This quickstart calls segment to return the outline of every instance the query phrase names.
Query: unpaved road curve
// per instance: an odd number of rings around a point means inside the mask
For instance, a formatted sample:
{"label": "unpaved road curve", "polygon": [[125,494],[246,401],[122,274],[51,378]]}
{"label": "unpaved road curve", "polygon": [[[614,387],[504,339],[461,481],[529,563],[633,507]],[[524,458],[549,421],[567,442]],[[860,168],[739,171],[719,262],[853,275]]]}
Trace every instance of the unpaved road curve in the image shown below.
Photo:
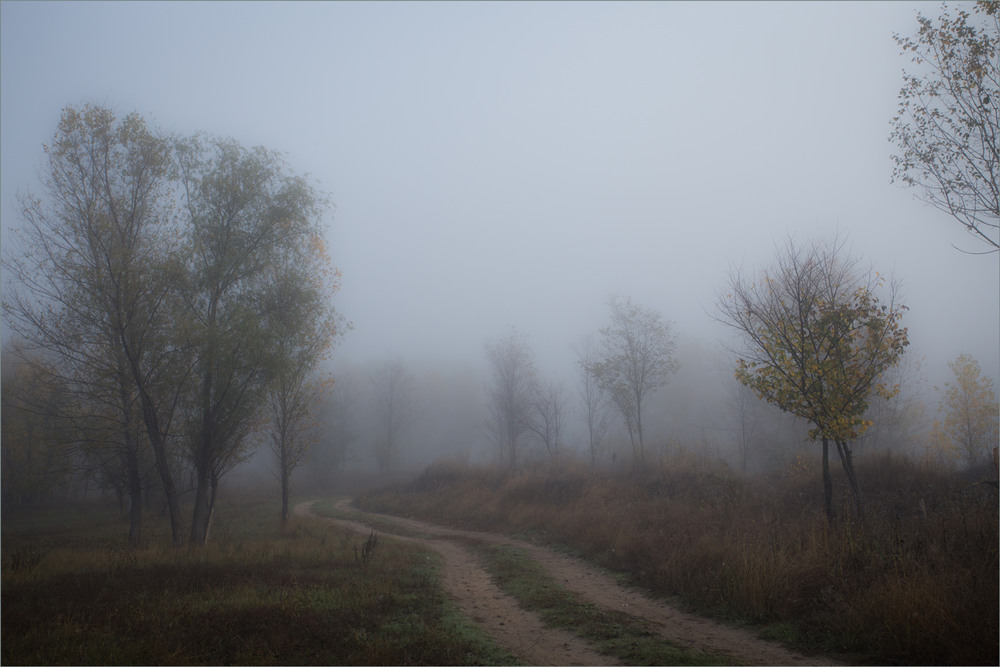
{"label": "unpaved road curve", "polygon": [[[547,627],[539,616],[520,607],[517,600],[500,589],[476,557],[465,548],[447,539],[429,537],[421,538],[393,535],[395,539],[418,542],[436,550],[443,558],[442,584],[463,613],[480,625],[493,640],[513,654],[526,665],[603,665],[620,664],[615,657],[599,653],[586,641],[566,631]],[[353,530],[366,533],[372,530],[370,526],[355,521],[322,517],[311,511],[311,501],[296,506],[293,511],[298,515],[310,515]],[[338,506],[347,511],[354,511],[340,503]]]}
{"label": "unpaved road curve", "polygon": [[[545,628],[538,616],[519,607],[517,601],[501,591],[475,557],[453,540],[471,540],[493,544],[510,545],[522,550],[544,567],[561,584],[595,605],[624,612],[645,620],[663,637],[682,647],[716,655],[728,655],[740,663],[766,665],[829,665],[840,664],[821,656],[806,656],[756,636],[750,632],[687,613],[618,583],[614,578],[583,561],[531,543],[494,533],[462,530],[389,515],[362,512],[349,506],[349,498],[337,503],[338,509],[352,513],[362,522],[366,515],[422,535],[412,539],[436,549],[444,558],[444,585],[464,613],[480,623],[494,639],[528,664],[610,664],[617,659],[597,653],[584,641],[563,631]],[[354,521],[330,520],[366,533],[371,527]],[[310,514],[310,502],[295,507],[296,514]]]}

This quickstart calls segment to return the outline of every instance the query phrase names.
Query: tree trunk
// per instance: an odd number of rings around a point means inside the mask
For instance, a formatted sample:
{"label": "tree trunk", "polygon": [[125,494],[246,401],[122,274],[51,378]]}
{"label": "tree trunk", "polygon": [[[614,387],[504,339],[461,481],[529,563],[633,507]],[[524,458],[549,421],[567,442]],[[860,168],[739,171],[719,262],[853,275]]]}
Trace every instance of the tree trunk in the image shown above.
{"label": "tree trunk", "polygon": [[852,453],[847,442],[840,441],[836,441],[837,449],[841,459],[843,468],[849,482],[853,502],[858,519],[864,519],[864,504],[860,488],[856,478],[853,466]]}
{"label": "tree trunk", "polygon": [[279,462],[280,468],[281,498],[281,526],[283,530],[286,526],[288,521],[289,513],[290,478],[291,472],[289,462],[289,457],[288,442],[283,431],[280,437],[280,458]]}
{"label": "tree trunk", "polygon": [[205,527],[208,508],[208,501],[207,484],[202,481],[199,474],[199,480],[195,494],[195,502],[192,517],[192,521],[190,535],[190,543],[194,545],[200,545],[205,543]]}
{"label": "tree trunk", "polygon": [[161,479],[171,526],[171,535],[174,546],[182,546],[183,540],[179,504],[176,489],[172,477],[163,436],[160,431],[159,420],[155,405],[146,391],[140,385],[139,390],[144,422],[153,449],[157,469]]}
{"label": "tree trunk", "polygon": [[199,471],[192,522],[190,541],[193,545],[206,545],[210,539],[212,520],[213,520],[218,484],[218,479],[213,475],[202,475]]}
{"label": "tree trunk", "polygon": [[636,420],[636,429],[638,434],[639,444],[639,461],[641,465],[645,465],[646,454],[643,435],[642,420],[641,416],[642,408],[637,395]]}
{"label": "tree trunk", "polygon": [[219,478],[213,470],[210,479],[210,492],[208,510],[205,524],[204,535],[204,543],[207,543],[210,538],[211,534],[212,525],[214,517],[214,511],[216,506],[217,494],[219,483]]}
{"label": "tree trunk", "polygon": [[283,529],[287,525],[289,514],[290,477],[286,461],[282,461],[281,472],[281,494],[282,498],[281,517],[281,525]]}
{"label": "tree trunk", "polygon": [[127,455],[128,477],[130,496],[130,512],[129,543],[130,547],[136,547],[140,544],[141,534],[142,506],[142,480],[139,473],[138,454],[129,442]]}
{"label": "tree trunk", "polygon": [[210,478],[213,462],[213,432],[212,395],[213,375],[210,364],[206,359],[201,389],[201,428],[194,457],[195,471],[197,480],[195,502],[193,514],[190,540],[192,544],[203,545],[207,543],[209,535],[209,524],[211,517],[211,502],[209,497],[211,482]]}
{"label": "tree trunk", "polygon": [[207,543],[211,510],[211,466],[212,462],[211,449],[213,445],[210,417],[206,408],[202,418],[202,429],[194,459],[194,471],[196,479],[195,500],[191,527],[190,542],[194,545],[203,545]]}
{"label": "tree trunk", "polygon": [[210,484],[207,467],[199,461],[196,472],[197,480],[190,536],[190,543],[194,545],[204,545],[208,539],[208,529],[210,518]]}
{"label": "tree trunk", "polygon": [[151,477],[147,476],[144,482],[144,486],[145,508],[147,512],[152,511],[153,489],[153,483]]}
{"label": "tree trunk", "polygon": [[630,438],[630,442],[633,454],[633,466],[640,466],[642,462],[641,459],[640,450],[636,444],[635,435],[635,429],[630,420],[626,418],[626,426]]}
{"label": "tree trunk", "polygon": [[833,505],[832,480],[829,464],[829,444],[827,438],[822,438],[822,463],[824,490],[824,505],[829,524],[834,522],[835,517]]}

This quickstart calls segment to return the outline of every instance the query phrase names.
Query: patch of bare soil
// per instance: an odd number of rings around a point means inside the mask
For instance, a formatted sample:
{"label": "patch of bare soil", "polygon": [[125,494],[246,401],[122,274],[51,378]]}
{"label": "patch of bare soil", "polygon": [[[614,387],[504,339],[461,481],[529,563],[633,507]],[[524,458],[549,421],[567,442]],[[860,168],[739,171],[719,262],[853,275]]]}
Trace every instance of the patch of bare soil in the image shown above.
{"label": "patch of bare soil", "polygon": [[[363,512],[349,506],[349,500],[343,500],[336,507],[357,516],[360,522],[367,516],[391,523],[421,536],[403,538],[417,541],[436,549],[444,558],[444,585],[464,613],[477,622],[498,642],[528,664],[569,665],[611,664],[609,656],[598,653],[581,639],[562,631],[545,627],[538,616],[519,607],[515,599],[500,590],[476,557],[454,540],[460,539],[513,546],[522,550],[538,562],[561,584],[595,605],[624,612],[644,620],[663,637],[682,647],[716,655],[730,656],[734,661],[754,665],[833,665],[837,663],[820,656],[806,656],[761,638],[746,630],[729,626],[682,611],[662,601],[652,599],[633,589],[622,585],[609,575],[583,561],[541,546],[499,534],[455,529],[406,518]],[[356,530],[367,532],[371,527],[354,521],[330,520]],[[297,514],[311,514],[309,502],[295,507]]]}

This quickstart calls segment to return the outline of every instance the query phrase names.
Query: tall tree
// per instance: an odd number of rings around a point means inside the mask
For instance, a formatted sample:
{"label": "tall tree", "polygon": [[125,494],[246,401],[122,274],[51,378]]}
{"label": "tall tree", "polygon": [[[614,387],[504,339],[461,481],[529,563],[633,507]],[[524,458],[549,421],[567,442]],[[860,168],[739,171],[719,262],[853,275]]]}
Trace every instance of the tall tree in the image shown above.
{"label": "tall tree", "polygon": [[273,343],[266,397],[271,422],[268,443],[274,456],[275,471],[281,486],[281,521],[284,526],[289,518],[289,503],[292,474],[304,461],[317,430],[312,411],[332,384],[332,379],[325,379],[317,371],[317,366],[332,347],[338,334],[338,324],[330,299],[339,287],[340,273],[333,268],[323,240],[317,237],[311,243],[293,247],[282,253],[269,265],[272,275],[263,298],[263,310]]}
{"label": "tall tree", "polygon": [[988,460],[992,448],[998,445],[1000,410],[991,379],[983,375],[977,361],[964,353],[948,364],[954,375],[954,382],[946,383],[942,406],[945,412],[943,431],[959,452],[965,455],[966,462],[970,467]]}
{"label": "tall tree", "polygon": [[176,231],[166,203],[171,165],[167,142],[135,113],[119,120],[110,109],[89,106],[64,109],[52,143],[45,147],[46,159],[41,173],[43,196],[19,195],[22,226],[17,235],[16,250],[4,258],[17,288],[4,299],[4,310],[12,329],[33,347],[58,357],[57,367],[78,392],[117,396],[123,438],[130,439],[135,403],[140,410],[166,496],[174,542],[181,542],[179,507],[170,465],[168,442],[179,383],[176,376],[185,373],[184,347],[172,333],[175,316]]}
{"label": "tall tree", "polygon": [[887,302],[882,303],[875,293],[885,285],[879,273],[860,271],[857,261],[845,254],[843,241],[835,239],[827,243],[815,243],[803,251],[790,240],[774,267],[749,280],[738,272],[731,275],[726,295],[719,300],[720,320],[741,332],[747,341],[736,370],[737,380],[753,389],[762,398],[813,424],[809,437],[822,443],[825,512],[833,522],[832,481],[829,468],[829,442],[834,443],[849,481],[856,511],[863,515],[863,503],[853,466],[851,443],[871,425],[864,418],[872,391],[889,396],[899,389],[881,384],[883,373],[898,362],[908,342],[906,329],[899,324],[906,307],[895,302],[895,289],[890,284]]}
{"label": "tall tree", "polygon": [[592,334],[587,334],[574,346],[577,356],[577,366],[579,373],[579,394],[583,407],[583,413],[587,429],[588,449],[592,466],[596,466],[598,458],[603,448],[608,427],[607,410],[607,398],[590,369],[597,361],[597,349]]}
{"label": "tall tree", "polygon": [[[234,141],[197,136],[177,142],[176,147],[187,227],[188,272],[187,294],[189,335],[197,351],[190,431],[190,456],[196,472],[196,487],[190,539],[194,544],[208,541],[220,478],[248,455],[253,429],[262,427],[261,413],[269,382],[281,357],[272,352],[279,347],[280,327],[272,326],[268,316],[269,295],[276,289],[274,265],[288,255],[308,256],[310,246],[320,235],[318,222],[326,206],[326,199],[303,179],[291,173],[277,154],[262,148],[246,149]],[[297,303],[310,287],[284,282],[285,297]]]}
{"label": "tall tree", "polygon": [[335,475],[344,468],[347,462],[354,459],[353,445],[358,440],[355,416],[357,412],[357,380],[355,374],[349,370],[334,373],[335,383],[317,397],[319,402],[315,409],[316,429],[315,442],[308,452],[306,470],[312,482],[325,488],[333,481]]}
{"label": "tall tree", "polygon": [[565,402],[563,387],[557,380],[547,382],[543,381],[536,381],[532,390],[532,397],[528,414],[527,428],[544,447],[547,454],[550,458],[555,459],[559,457],[561,444],[561,435]]}
{"label": "tall tree", "polygon": [[727,421],[736,444],[738,461],[741,470],[746,472],[760,426],[757,410],[759,400],[747,386],[741,383],[735,383],[729,388],[727,405],[729,409]]}
{"label": "tall tree", "polygon": [[515,470],[519,462],[523,435],[528,428],[536,375],[533,356],[525,336],[513,330],[510,335],[493,344],[487,344],[486,348],[492,374],[492,382],[488,389],[490,416],[487,422],[490,435],[496,446],[499,461],[510,471]]}
{"label": "tall tree", "polygon": [[893,119],[890,139],[895,145],[893,180],[921,188],[919,198],[954,217],[991,252],[1000,251],[1000,190],[997,179],[1000,172],[1000,18],[997,2],[978,2],[973,15],[960,6],[942,2],[941,13],[936,21],[918,14],[919,29],[915,37],[893,36],[903,53],[909,53],[916,69],[904,73],[897,114]]}
{"label": "tall tree", "polygon": [[374,389],[376,432],[374,443],[374,453],[379,470],[383,472],[389,471],[398,458],[402,439],[406,430],[417,416],[414,394],[414,383],[412,375],[403,361],[398,358],[391,358],[384,361],[371,377]]}
{"label": "tall tree", "polygon": [[[20,195],[22,226],[15,249],[4,256],[15,286],[5,291],[4,314],[29,348],[46,352],[76,397],[76,417],[91,441],[108,440],[121,455],[133,508],[133,528],[138,526],[141,490],[146,482],[143,449],[151,447],[167,501],[174,543],[183,541],[174,477],[177,454],[169,447],[184,407],[197,483],[191,540],[207,541],[219,478],[245,455],[251,431],[263,425],[263,400],[269,388],[326,336],[333,318],[327,297],[303,271],[320,266],[311,260],[324,256],[317,221],[328,203],[302,179],[291,174],[276,155],[263,149],[245,150],[233,141],[194,138],[169,141],[134,114],[119,120],[108,108],[65,108],[42,171],[43,196]],[[98,432],[110,416],[118,422],[118,434],[108,438]]]}
{"label": "tall tree", "polygon": [[602,349],[598,360],[590,366],[590,372],[621,412],[630,438],[635,462],[640,465],[645,461],[646,451],[644,436],[643,413],[650,397],[667,382],[669,374],[676,370],[677,364],[673,357],[675,342],[670,323],[664,321],[656,311],[638,306],[626,297],[614,297],[608,300],[611,323],[600,330],[602,337]]}

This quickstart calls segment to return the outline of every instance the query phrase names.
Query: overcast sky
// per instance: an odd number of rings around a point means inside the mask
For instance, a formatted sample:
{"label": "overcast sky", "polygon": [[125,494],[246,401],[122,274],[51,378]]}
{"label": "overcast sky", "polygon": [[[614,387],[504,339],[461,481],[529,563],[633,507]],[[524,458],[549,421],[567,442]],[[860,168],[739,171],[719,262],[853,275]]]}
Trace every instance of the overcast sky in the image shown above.
{"label": "overcast sky", "polygon": [[979,249],[954,220],[914,199],[914,191],[891,184],[889,130],[905,62],[891,36],[915,32],[917,9],[935,16],[938,5],[927,3],[567,3],[364,3],[4,2],[0,6],[0,113],[3,234],[16,222],[15,192],[31,186],[63,106],[91,102],[140,113],[168,132],[204,131],[283,151],[295,171],[312,174],[337,202],[329,226],[333,257],[345,276],[335,306],[355,324],[336,354],[358,362],[392,355],[481,363],[484,343],[516,328],[529,335],[541,365],[564,363],[570,342],[605,323],[607,296],[619,293],[662,313],[683,337],[714,343],[727,334],[709,315],[731,265],[766,266],[789,233],[803,241],[844,233],[858,256],[902,280],[913,353],[925,356],[928,374],[944,374],[947,362],[962,352],[974,355],[994,378],[1000,377],[1000,285],[997,256],[964,256],[951,246]]}

